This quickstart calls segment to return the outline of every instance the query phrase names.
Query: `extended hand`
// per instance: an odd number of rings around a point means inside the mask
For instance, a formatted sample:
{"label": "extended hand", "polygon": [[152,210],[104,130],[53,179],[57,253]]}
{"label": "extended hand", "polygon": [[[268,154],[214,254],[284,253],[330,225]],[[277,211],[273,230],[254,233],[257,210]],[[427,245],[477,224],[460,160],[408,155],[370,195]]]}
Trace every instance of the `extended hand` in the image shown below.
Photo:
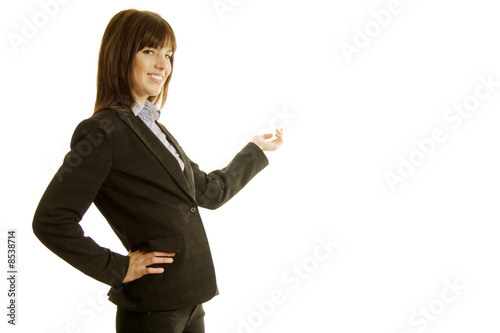
{"label": "extended hand", "polygon": [[273,151],[280,147],[283,142],[283,129],[279,129],[275,132],[276,137],[275,139],[271,141],[266,141],[271,138],[274,135],[269,133],[267,134],[255,136],[250,140],[258,146],[264,151]]}
{"label": "extended hand", "polygon": [[122,283],[130,282],[149,274],[160,274],[164,272],[164,268],[159,268],[147,267],[151,265],[156,264],[172,263],[174,258],[170,258],[176,255],[174,253],[162,252],[158,251],[148,252],[138,250],[129,254],[129,265],[127,273]]}

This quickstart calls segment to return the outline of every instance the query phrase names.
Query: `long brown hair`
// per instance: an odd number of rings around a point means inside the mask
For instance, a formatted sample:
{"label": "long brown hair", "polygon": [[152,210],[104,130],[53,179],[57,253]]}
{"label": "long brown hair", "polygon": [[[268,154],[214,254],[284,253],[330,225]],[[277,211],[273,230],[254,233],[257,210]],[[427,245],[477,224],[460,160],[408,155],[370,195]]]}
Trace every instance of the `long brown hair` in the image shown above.
{"label": "long brown hair", "polygon": [[[110,20],[103,36],[99,54],[97,76],[97,93],[94,114],[106,108],[111,108],[123,111],[130,110],[134,102],[131,87],[133,86],[132,73],[135,55],[145,47],[160,48],[167,46],[175,54],[176,46],[176,41],[174,33],[170,25],[159,14],[148,11],[139,11],[132,8],[118,13]],[[171,72],[158,96],[149,96],[148,100],[162,109],[166,101],[168,86],[172,75]],[[173,71],[174,55],[170,59]]]}

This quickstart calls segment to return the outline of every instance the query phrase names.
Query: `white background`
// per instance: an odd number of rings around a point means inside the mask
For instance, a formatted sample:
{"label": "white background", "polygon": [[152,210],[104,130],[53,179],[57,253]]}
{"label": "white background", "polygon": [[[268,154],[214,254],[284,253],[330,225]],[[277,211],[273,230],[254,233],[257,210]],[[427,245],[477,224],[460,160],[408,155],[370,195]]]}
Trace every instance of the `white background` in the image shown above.
{"label": "white background", "polygon": [[[0,220],[2,265],[6,273],[6,230],[17,228],[18,268],[17,327],[7,325],[7,280],[0,283],[1,331],[18,332],[114,332],[115,306],[104,298],[109,287],[81,274],[45,248],[33,235],[30,223],[39,200],[67,150],[75,126],[93,113],[98,50],[105,27],[114,14],[130,7],[158,12],[172,25],[179,43],[167,103],[161,118],[191,158],[206,171],[224,167],[249,138],[267,128],[284,125],[286,139],[279,151],[267,153],[271,164],[231,201],[217,211],[202,211],[216,266],[220,295],[205,304],[207,333],[252,332],[498,332],[500,308],[499,232],[499,85],[454,129],[443,117],[449,108],[471,99],[480,83],[479,76],[500,82],[500,22],[494,0],[400,0],[399,9],[381,28],[369,12],[385,10],[391,1],[315,0],[221,0],[232,9],[219,14],[212,0],[168,1],[67,1],[24,43],[14,47],[8,36],[22,36],[23,25],[44,11],[38,0],[10,1],[1,11],[2,110],[0,139],[2,150]],[[436,127],[447,135],[392,192],[384,173],[398,173],[400,158],[418,157],[416,140],[428,140]],[[126,252],[96,209],[91,207],[81,223],[86,233],[102,245],[120,253]],[[341,50],[342,43],[362,45],[359,31],[368,27],[372,36],[348,60]],[[330,254],[322,250],[322,262],[314,255],[319,238],[341,244]],[[272,291],[283,293],[279,303],[270,305]],[[465,287],[453,294],[446,281]],[[430,318],[417,314],[430,307]],[[291,273],[294,266],[310,273]]]}

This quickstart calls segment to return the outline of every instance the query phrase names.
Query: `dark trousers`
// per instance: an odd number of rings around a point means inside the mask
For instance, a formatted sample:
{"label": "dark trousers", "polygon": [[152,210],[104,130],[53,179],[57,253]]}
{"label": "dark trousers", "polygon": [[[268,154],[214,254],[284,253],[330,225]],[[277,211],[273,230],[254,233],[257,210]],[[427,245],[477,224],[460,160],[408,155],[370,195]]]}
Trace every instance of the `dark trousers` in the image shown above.
{"label": "dark trousers", "polygon": [[201,304],[195,306],[191,306],[179,309],[166,311],[142,312],[131,311],[118,308],[116,316],[116,332],[119,333],[204,333],[204,317],[205,313]]}

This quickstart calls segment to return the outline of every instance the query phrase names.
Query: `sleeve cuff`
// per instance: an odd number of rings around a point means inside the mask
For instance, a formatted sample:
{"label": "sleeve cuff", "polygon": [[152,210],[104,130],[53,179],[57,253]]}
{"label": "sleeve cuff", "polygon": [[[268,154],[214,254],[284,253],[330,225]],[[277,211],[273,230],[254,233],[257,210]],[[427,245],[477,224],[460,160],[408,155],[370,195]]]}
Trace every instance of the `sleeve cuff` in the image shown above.
{"label": "sleeve cuff", "polygon": [[245,148],[248,147],[256,152],[256,156],[257,160],[261,162],[262,166],[262,168],[268,165],[269,163],[269,161],[266,154],[265,153],[260,147],[253,142],[250,141],[246,146]]}

